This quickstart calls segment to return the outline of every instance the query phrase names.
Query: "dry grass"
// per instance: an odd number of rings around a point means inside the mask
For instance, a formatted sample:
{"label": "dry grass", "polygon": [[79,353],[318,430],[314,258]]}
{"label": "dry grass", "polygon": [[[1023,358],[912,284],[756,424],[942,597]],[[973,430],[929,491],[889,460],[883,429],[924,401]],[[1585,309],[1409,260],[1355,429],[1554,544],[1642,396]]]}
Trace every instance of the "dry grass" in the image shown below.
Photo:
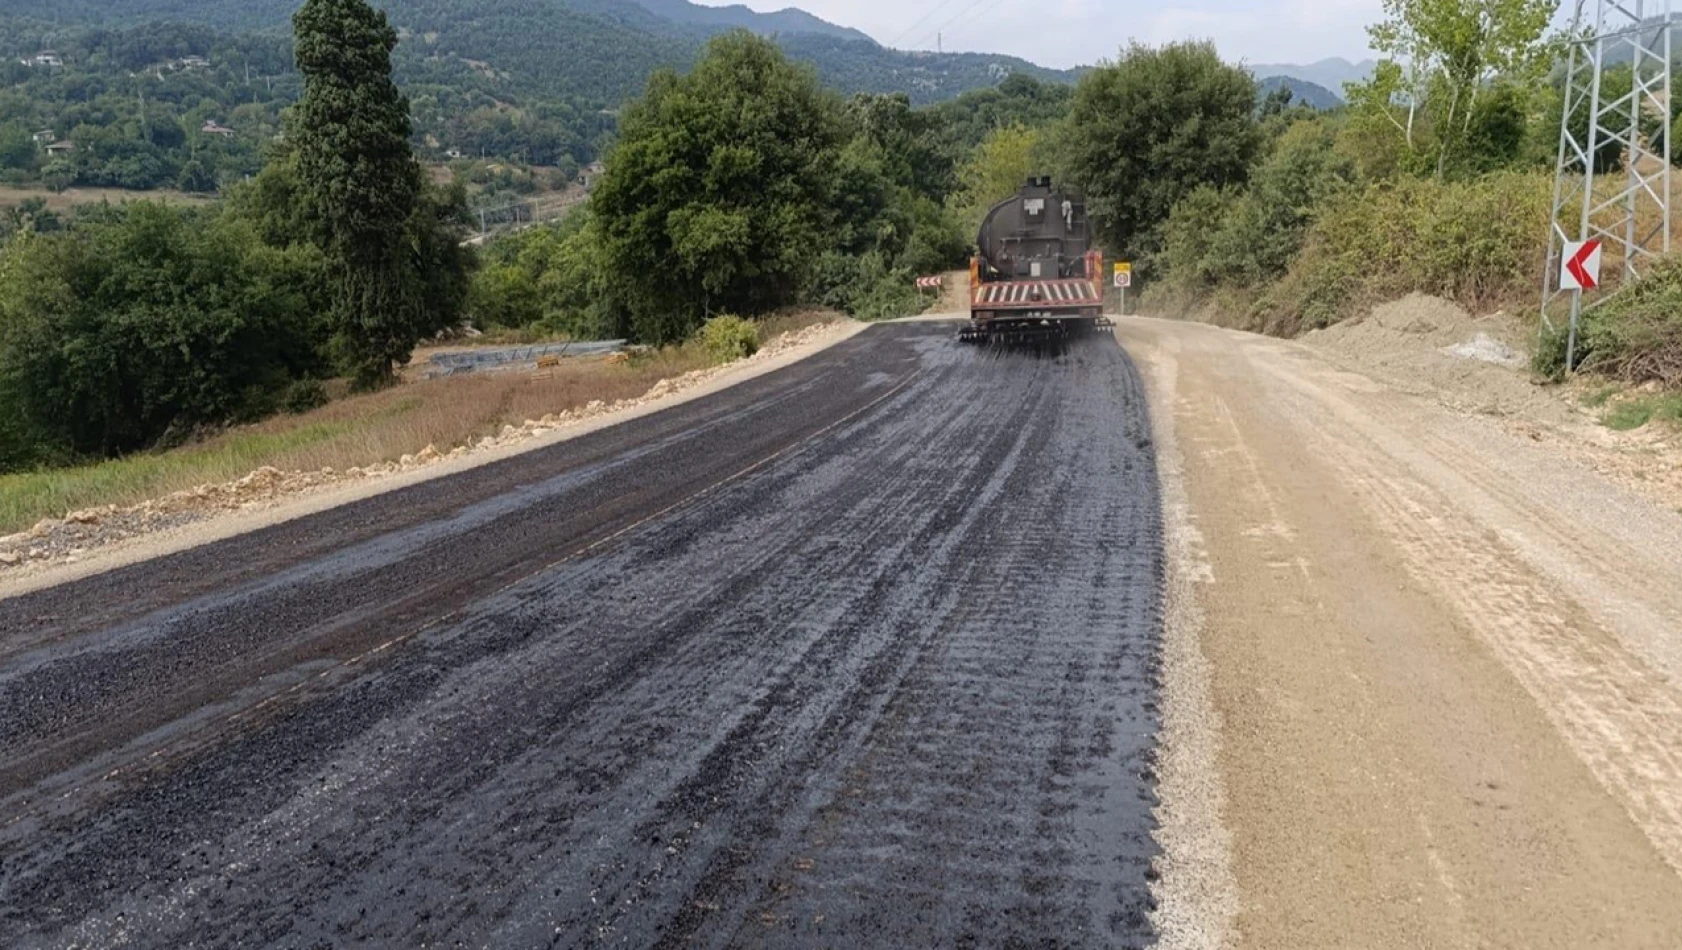
{"label": "dry grass", "polygon": [[159,201],[174,205],[202,205],[211,203],[214,199],[208,196],[192,195],[170,189],[139,191],[114,188],[71,188],[61,192],[54,192],[44,187],[0,186],[0,207],[18,204],[30,199],[44,199],[48,209],[57,212],[67,211],[78,205],[97,204],[105,200],[118,205],[126,201],[144,200]]}
{"label": "dry grass", "polygon": [[[204,484],[231,481],[265,465],[286,471],[342,470],[395,460],[431,445],[442,453],[499,432],[502,427],[585,406],[596,399],[606,403],[643,396],[656,382],[713,364],[699,344],[689,343],[640,354],[624,362],[569,360],[545,379],[519,372],[415,381],[376,393],[351,395],[303,415],[277,417],[258,424],[241,427],[186,447],[82,466],[0,476],[0,534],[26,529],[42,518],[59,517],[70,511],[109,504],[126,506]],[[806,311],[776,315],[762,322],[762,339],[833,319],[834,314]]]}

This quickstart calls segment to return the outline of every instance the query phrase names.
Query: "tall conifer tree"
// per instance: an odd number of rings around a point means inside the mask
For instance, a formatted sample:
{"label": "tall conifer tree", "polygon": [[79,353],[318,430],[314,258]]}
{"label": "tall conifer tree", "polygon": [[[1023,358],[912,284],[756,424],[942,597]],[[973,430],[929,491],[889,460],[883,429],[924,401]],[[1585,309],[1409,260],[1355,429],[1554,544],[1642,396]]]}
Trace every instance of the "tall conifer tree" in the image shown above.
{"label": "tall conifer tree", "polygon": [[290,115],[289,134],[297,149],[302,194],[332,265],[334,322],[339,344],[360,385],[375,386],[392,379],[394,366],[406,361],[428,320],[408,248],[408,224],[420,204],[424,186],[421,171],[411,152],[409,106],[391,79],[391,55],[398,37],[383,13],[362,0],[308,0],[294,17],[297,65],[305,81],[304,93]]}

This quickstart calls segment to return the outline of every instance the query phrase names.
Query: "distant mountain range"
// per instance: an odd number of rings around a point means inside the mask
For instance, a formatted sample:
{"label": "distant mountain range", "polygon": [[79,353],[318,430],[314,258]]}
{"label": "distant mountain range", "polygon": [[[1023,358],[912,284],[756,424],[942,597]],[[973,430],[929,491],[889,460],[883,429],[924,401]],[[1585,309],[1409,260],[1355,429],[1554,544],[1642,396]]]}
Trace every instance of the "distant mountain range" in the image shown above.
{"label": "distant mountain range", "polygon": [[[795,8],[761,14],[741,5],[709,7],[682,0],[373,0],[403,33],[396,60],[400,73],[419,64],[461,63],[507,84],[511,93],[574,97],[611,108],[640,92],[649,74],[660,67],[687,68],[708,37],[739,27],[774,38],[794,57],[812,63],[823,82],[846,92],[906,92],[918,103],[940,102],[972,89],[996,85],[1014,72],[1058,82],[1071,82],[1079,73],[1044,68],[1017,57],[974,53],[909,53],[885,48],[860,31],[838,26]],[[59,26],[82,25],[131,26],[148,22],[199,24],[230,32],[284,32],[302,0],[5,0],[5,14]]]}
{"label": "distant mountain range", "polygon": [[1368,80],[1377,64],[1371,59],[1354,62],[1341,58],[1328,58],[1308,65],[1284,64],[1246,64],[1246,68],[1257,77],[1284,77],[1315,85],[1332,94],[1341,102],[1344,94],[1344,83]]}
{"label": "distant mountain range", "polygon": [[[834,24],[795,7],[762,14],[739,4],[712,8],[684,0],[375,0],[405,37],[396,56],[400,74],[437,73],[439,65],[469,70],[507,86],[509,95],[564,96],[611,108],[640,92],[648,74],[661,67],[686,68],[709,37],[738,28],[774,37],[792,57],[811,63],[824,83],[846,92],[904,92],[923,104],[949,99],[969,90],[996,85],[1014,72],[1053,82],[1073,82],[1081,71],[1048,69],[1016,57],[996,54],[907,52],[885,48],[858,30]],[[197,24],[229,32],[284,32],[302,0],[5,0],[5,14],[59,27],[78,25],[129,26],[151,22]],[[1374,64],[1334,58],[1306,65],[1248,65],[1264,90],[1288,86],[1296,101],[1325,110],[1341,104],[1343,83],[1368,76]],[[45,26],[40,39],[50,48],[51,32]]]}
{"label": "distant mountain range", "polygon": [[[631,0],[636,4],[657,16],[672,22],[699,26],[708,29],[745,28],[760,34],[807,34],[874,43],[873,39],[862,31],[833,24],[800,9],[791,7],[776,12],[760,13],[740,4],[721,7],[703,6],[683,0]],[[575,6],[582,6],[581,0],[572,0]]]}
{"label": "distant mountain range", "polygon": [[[61,23],[82,22],[123,25],[152,21],[199,23],[225,30],[257,30],[287,22],[304,0],[9,0],[3,13],[40,18]],[[761,14],[741,5],[711,7],[680,0],[553,0],[540,6],[565,8],[657,32],[717,32],[742,27],[761,34],[803,33],[874,42],[859,30],[842,27],[795,8]],[[458,16],[477,7],[486,13],[506,4],[491,0],[371,0],[398,20],[406,16]],[[532,23],[534,29],[542,29],[542,23]]]}

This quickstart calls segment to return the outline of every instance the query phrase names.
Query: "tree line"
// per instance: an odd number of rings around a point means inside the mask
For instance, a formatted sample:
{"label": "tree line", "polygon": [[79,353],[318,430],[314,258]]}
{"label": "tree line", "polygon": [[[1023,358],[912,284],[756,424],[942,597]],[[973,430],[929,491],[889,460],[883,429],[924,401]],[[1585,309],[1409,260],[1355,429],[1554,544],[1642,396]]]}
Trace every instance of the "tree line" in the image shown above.
{"label": "tree line", "polygon": [[899,94],[838,95],[771,41],[741,31],[712,39],[690,72],[657,71],[621,116],[617,144],[584,212],[492,243],[479,256],[464,246],[462,191],[430,184],[413,156],[412,106],[392,78],[396,31],[363,0],[309,0],[295,18],[299,103],[284,114],[285,142],[219,206],[185,210],[142,204],[92,210],[63,223],[41,209],[14,222],[0,257],[0,463],[12,468],[165,445],[202,429],[318,401],[321,379],[343,375],[366,387],[388,383],[420,338],[466,321],[590,337],[621,336],[656,345],[686,340],[717,315],[757,316],[783,307],[820,304],[871,318],[919,309],[913,277],[962,265],[982,213],[1032,174],[1050,173],[1085,190],[1108,252],[1133,259],[1152,285],[1203,299],[1228,294],[1259,328],[1287,332],[1344,316],[1363,294],[1424,288],[1468,300],[1535,280],[1531,251],[1545,231],[1545,139],[1557,134],[1558,106],[1544,64],[1552,53],[1529,5],[1504,5],[1514,19],[1468,73],[1464,50],[1430,45],[1462,31],[1421,26],[1419,9],[1444,17],[1479,5],[1393,0],[1383,31],[1412,50],[1409,94],[1372,92],[1397,77],[1388,64],[1331,114],[1291,106],[1288,93],[1259,96],[1254,81],[1204,42],[1128,48],[1068,89],[1021,76],[928,109]]}
{"label": "tree line", "polygon": [[538,327],[582,337],[625,336],[649,342],[679,341],[716,313],[755,314],[794,304],[818,304],[867,318],[909,314],[924,305],[913,279],[963,265],[982,209],[1015,191],[1032,170],[1026,155],[1007,155],[999,142],[1020,139],[1064,116],[1072,93],[1068,87],[1019,75],[933,107],[915,108],[905,93],[840,95],[824,87],[811,67],[793,62],[771,41],[740,32],[714,39],[691,73],[659,72],[623,117],[619,142],[587,208],[555,226],[536,228],[490,244],[468,308],[478,322],[491,326]]}

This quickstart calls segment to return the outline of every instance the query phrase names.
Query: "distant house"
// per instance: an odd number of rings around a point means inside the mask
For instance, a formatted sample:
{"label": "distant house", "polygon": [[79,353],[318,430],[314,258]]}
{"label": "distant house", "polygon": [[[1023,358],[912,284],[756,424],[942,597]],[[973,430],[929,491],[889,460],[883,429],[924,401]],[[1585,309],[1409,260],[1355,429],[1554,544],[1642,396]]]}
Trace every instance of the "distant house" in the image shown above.
{"label": "distant house", "polygon": [[205,56],[191,55],[182,58],[176,61],[177,67],[184,70],[205,69],[210,67],[210,61]]}
{"label": "distant house", "polygon": [[51,157],[66,155],[74,152],[75,148],[74,144],[66,139],[49,143],[45,147],[45,152]]}
{"label": "distant house", "polygon": [[599,161],[594,161],[585,166],[580,170],[579,179],[586,189],[591,188],[597,179],[606,173],[605,165]]}
{"label": "distant house", "polygon": [[53,129],[44,129],[33,134],[32,138],[36,145],[46,145],[58,140]]}
{"label": "distant house", "polygon": [[202,134],[230,137],[234,135],[234,130],[226,127],[222,126],[213,120],[206,120],[201,130]]}
{"label": "distant house", "polygon": [[21,60],[24,65],[34,67],[60,67],[64,65],[61,57],[55,51],[45,50],[32,57],[25,58]]}

